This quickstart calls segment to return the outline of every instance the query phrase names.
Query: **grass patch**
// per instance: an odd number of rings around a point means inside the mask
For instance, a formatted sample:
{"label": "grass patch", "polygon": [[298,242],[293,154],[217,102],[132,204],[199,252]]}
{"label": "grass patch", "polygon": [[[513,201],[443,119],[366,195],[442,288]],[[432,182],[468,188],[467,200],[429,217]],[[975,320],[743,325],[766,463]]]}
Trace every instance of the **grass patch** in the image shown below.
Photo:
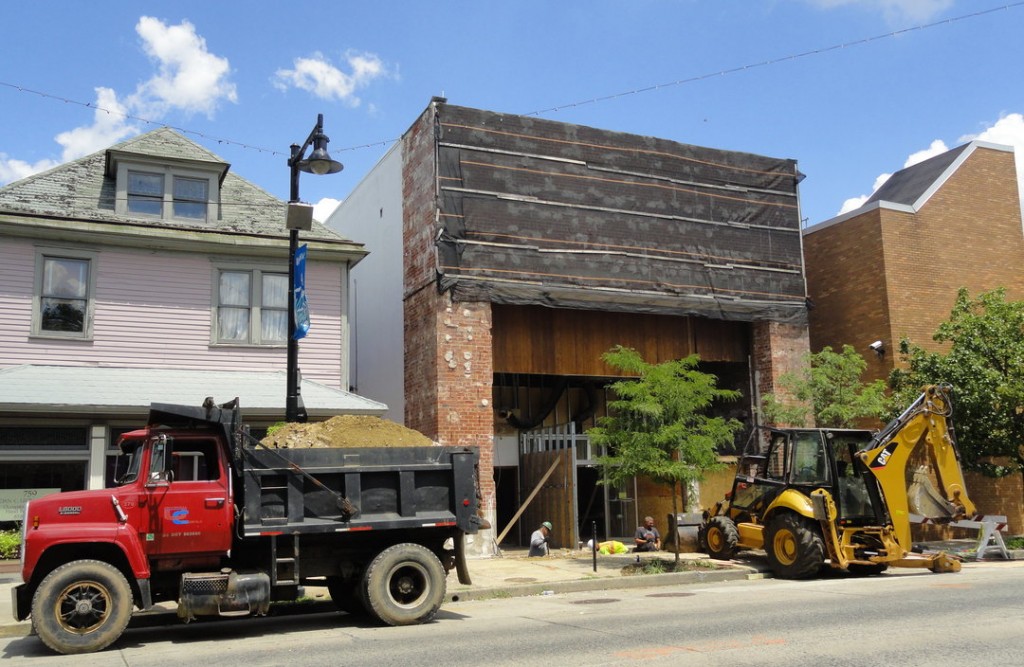
{"label": "grass patch", "polygon": [[645,559],[638,563],[634,563],[622,568],[622,575],[643,575],[699,571],[720,569],[718,565],[707,559],[682,559],[677,562],[673,560],[655,559]]}
{"label": "grass patch", "polygon": [[1024,549],[1024,536],[1012,536],[1014,537],[1005,538],[1004,542],[1008,550],[1009,549]]}

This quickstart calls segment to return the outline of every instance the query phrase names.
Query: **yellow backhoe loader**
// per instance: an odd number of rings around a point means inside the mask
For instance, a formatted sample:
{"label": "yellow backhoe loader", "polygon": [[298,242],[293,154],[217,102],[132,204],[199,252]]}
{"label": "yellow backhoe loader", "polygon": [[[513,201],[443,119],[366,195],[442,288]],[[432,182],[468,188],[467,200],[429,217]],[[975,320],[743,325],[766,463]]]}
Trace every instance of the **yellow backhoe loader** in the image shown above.
{"label": "yellow backhoe loader", "polygon": [[[915,554],[911,540],[911,511],[939,522],[973,517],[976,510],[967,493],[955,441],[949,386],[927,386],[919,398],[898,417],[876,434],[866,430],[757,428],[739,460],[733,487],[725,499],[706,512],[698,537],[703,549],[715,559],[730,559],[738,549],[763,549],[776,577],[796,579],[813,577],[826,567],[864,574],[879,574],[890,566],[927,568],[935,572],[959,571],[961,561],[945,553]],[[907,483],[911,456],[919,446],[926,449],[930,471],[913,471],[913,482]]]}

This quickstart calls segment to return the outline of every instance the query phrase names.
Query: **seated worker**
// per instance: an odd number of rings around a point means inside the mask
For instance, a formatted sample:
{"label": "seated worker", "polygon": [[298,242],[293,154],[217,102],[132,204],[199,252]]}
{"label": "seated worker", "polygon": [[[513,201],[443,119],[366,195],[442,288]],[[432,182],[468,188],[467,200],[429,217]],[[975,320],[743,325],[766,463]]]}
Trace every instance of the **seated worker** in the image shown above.
{"label": "seated worker", "polygon": [[645,516],[643,525],[637,529],[635,540],[636,544],[635,551],[658,551],[661,547],[661,536],[654,524],[654,519],[650,516]]}
{"label": "seated worker", "polygon": [[548,538],[553,527],[550,522],[544,521],[538,529],[531,534],[530,547],[528,557],[542,557],[548,555]]}

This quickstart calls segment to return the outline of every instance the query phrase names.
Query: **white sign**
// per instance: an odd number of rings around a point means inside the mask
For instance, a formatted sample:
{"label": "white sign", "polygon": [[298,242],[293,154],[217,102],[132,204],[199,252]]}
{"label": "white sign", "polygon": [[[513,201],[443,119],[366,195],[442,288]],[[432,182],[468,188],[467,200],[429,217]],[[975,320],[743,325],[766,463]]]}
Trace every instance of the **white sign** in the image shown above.
{"label": "white sign", "polygon": [[27,501],[36,499],[52,493],[60,492],[60,488],[41,488],[39,489],[0,489],[0,521],[20,521],[24,519],[24,506]]}

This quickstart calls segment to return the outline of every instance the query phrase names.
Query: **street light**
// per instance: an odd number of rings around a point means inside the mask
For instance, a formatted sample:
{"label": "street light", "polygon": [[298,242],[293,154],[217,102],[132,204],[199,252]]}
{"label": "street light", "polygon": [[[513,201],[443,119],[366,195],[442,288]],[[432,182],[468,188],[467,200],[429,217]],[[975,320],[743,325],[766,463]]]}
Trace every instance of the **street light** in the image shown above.
{"label": "street light", "polygon": [[[321,175],[339,173],[344,166],[331,158],[327,151],[328,138],[323,132],[323,114],[318,114],[317,122],[306,141],[302,145],[292,144],[288,164],[290,168],[290,197],[286,225],[289,230],[289,275],[288,292],[290,301],[288,311],[287,386],[285,418],[286,422],[307,422],[307,415],[301,397],[298,363],[298,340],[296,336],[295,288],[296,258],[298,247],[298,233],[300,229],[310,230],[312,223],[312,206],[299,204],[299,171]],[[312,144],[313,150],[308,159],[303,157],[305,152]]]}

